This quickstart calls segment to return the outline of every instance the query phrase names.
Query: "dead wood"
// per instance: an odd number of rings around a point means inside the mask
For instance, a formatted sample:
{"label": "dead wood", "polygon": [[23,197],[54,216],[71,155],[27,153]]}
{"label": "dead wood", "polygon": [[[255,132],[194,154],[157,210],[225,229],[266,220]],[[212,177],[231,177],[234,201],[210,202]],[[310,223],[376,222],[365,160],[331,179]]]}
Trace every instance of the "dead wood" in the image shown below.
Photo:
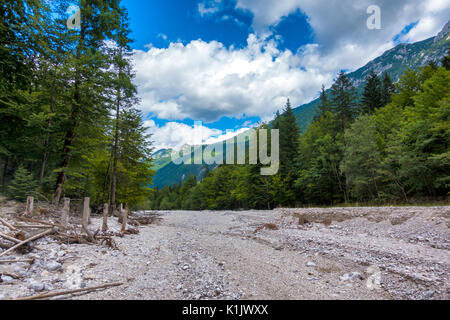
{"label": "dead wood", "polygon": [[49,229],[28,239],[19,243],[7,250],[1,253],[0,252],[0,257],[5,255],[30,242],[41,238],[47,235],[55,232],[55,230],[53,229]]}
{"label": "dead wood", "polygon": [[112,284],[108,284],[87,288],[77,289],[58,292],[53,292],[41,294],[33,296],[14,299],[14,300],[18,301],[37,300],[45,299],[55,297],[74,294],[79,293],[88,293],[92,291],[114,287],[120,286],[124,284],[122,283],[110,283]]}

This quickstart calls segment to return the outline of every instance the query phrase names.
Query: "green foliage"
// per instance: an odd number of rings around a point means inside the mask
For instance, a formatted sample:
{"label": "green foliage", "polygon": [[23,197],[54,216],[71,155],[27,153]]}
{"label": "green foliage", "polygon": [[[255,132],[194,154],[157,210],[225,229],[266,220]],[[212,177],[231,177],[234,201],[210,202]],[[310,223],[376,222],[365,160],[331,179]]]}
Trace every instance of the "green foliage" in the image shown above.
{"label": "green foliage", "polygon": [[381,81],[375,72],[372,69],[366,81],[366,85],[364,89],[361,101],[362,107],[362,112],[366,114],[370,114],[374,112],[374,110],[379,108],[383,106],[383,89]]}
{"label": "green foliage", "polygon": [[8,187],[8,193],[10,198],[16,200],[23,202],[27,199],[28,196],[32,196],[37,197],[37,182],[29,171],[22,167],[19,167],[15,173],[14,178],[11,182]]}
{"label": "green foliage", "polygon": [[[38,185],[42,193],[51,199],[56,187],[58,197],[65,196],[76,198],[87,196],[92,198],[92,203],[99,205],[109,200],[112,171],[111,154],[117,155],[116,186],[117,201],[133,206],[148,200],[152,175],[151,148],[141,114],[132,108],[137,102],[131,62],[130,34],[127,13],[118,0],[105,1],[82,0],[77,3],[82,12],[81,30],[69,30],[66,25],[66,11],[71,2],[67,0],[53,2],[41,0],[14,0],[0,2],[0,123],[0,161],[3,170],[1,180],[3,188],[23,199],[21,182],[36,176],[27,192],[35,191]],[[114,120],[111,115],[119,104],[121,114]],[[31,176],[25,175],[22,168],[28,168]],[[118,146],[118,152],[114,153],[114,146]],[[119,143],[114,143],[116,135]],[[121,130],[113,130],[119,126]]]}

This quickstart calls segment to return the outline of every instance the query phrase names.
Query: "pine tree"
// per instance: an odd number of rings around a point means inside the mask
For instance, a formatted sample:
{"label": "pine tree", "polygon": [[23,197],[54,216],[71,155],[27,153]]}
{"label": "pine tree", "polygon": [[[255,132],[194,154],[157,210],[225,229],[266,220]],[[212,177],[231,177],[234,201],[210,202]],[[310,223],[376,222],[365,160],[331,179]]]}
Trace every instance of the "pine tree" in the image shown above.
{"label": "pine tree", "polygon": [[299,128],[297,124],[297,120],[291,106],[290,100],[288,99],[283,113],[280,118],[280,161],[281,173],[284,175],[294,170],[294,164],[297,157],[298,151],[298,139],[300,132]]}
{"label": "pine tree", "polygon": [[318,106],[318,113],[315,118],[316,121],[325,115],[325,113],[330,111],[330,104],[327,93],[326,92],[325,87],[323,84],[322,87],[320,95],[320,102]]}
{"label": "pine tree", "polygon": [[381,105],[384,106],[390,103],[392,95],[395,93],[395,86],[392,81],[392,80],[387,72],[386,71],[383,75],[381,86]]}
{"label": "pine tree", "polygon": [[369,75],[366,80],[366,85],[365,85],[361,101],[362,113],[366,114],[370,114],[383,105],[382,84],[379,78],[372,68]]}
{"label": "pine tree", "polygon": [[337,118],[340,123],[341,129],[343,132],[347,128],[358,113],[358,97],[357,92],[350,79],[346,75],[342,70],[338,75],[331,89],[331,108],[332,112],[336,114]]}
{"label": "pine tree", "polygon": [[441,63],[442,67],[447,68],[445,69],[450,70],[450,46],[447,50],[447,55],[442,58]]}
{"label": "pine tree", "polygon": [[8,187],[8,192],[11,198],[20,201],[25,201],[28,196],[36,196],[37,185],[37,181],[33,177],[31,173],[23,167],[19,167],[16,171],[13,179]]}

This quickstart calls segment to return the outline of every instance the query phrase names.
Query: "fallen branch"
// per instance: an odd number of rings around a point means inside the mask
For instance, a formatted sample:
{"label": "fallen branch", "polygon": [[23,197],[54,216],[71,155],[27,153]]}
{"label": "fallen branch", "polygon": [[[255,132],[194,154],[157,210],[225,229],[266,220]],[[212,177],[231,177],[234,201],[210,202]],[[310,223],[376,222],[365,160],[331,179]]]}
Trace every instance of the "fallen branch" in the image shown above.
{"label": "fallen branch", "polygon": [[14,238],[4,234],[0,233],[0,237],[5,239],[16,243],[20,243],[21,241],[21,240]]}
{"label": "fallen branch", "polygon": [[67,295],[79,293],[86,293],[97,290],[102,289],[119,286],[123,285],[123,283],[110,283],[112,284],[108,284],[87,288],[70,290],[66,291],[49,293],[46,293],[33,296],[14,299],[14,300],[18,301],[37,300],[50,298],[54,297]]}
{"label": "fallen branch", "polygon": [[47,225],[24,225],[16,224],[14,225],[16,228],[25,229],[47,229],[50,227]]}
{"label": "fallen branch", "polygon": [[0,260],[0,264],[19,263],[28,263],[32,264],[34,263],[34,259],[23,259],[21,260]]}
{"label": "fallen branch", "polygon": [[32,241],[36,240],[56,231],[54,229],[50,229],[46,231],[36,235],[26,240],[21,242],[7,250],[1,253],[0,252],[0,257],[5,255],[15,250],[23,245],[24,245]]}
{"label": "fallen branch", "polygon": [[54,223],[52,223],[36,219],[29,218],[25,217],[18,217],[18,219],[24,221],[37,223],[49,226],[63,228],[67,228],[60,224]]}
{"label": "fallen branch", "polygon": [[0,218],[0,223],[1,223],[12,230],[13,231],[17,231],[17,229],[6,221],[4,219]]}

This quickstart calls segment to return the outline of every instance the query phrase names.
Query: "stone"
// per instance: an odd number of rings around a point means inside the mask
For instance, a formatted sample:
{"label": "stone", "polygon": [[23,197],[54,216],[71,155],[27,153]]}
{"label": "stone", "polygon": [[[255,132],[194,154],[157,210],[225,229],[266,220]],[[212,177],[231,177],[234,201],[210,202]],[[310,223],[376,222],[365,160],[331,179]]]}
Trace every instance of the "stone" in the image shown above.
{"label": "stone", "polygon": [[361,280],[363,279],[361,273],[357,272],[353,272],[345,274],[344,275],[340,277],[340,280],[344,282],[346,281],[350,281]]}
{"label": "stone", "polygon": [[6,300],[6,297],[2,294],[0,292],[0,301],[5,300]]}
{"label": "stone", "polygon": [[309,267],[315,267],[316,265],[314,262],[310,261],[308,262],[307,262],[306,266]]}
{"label": "stone", "polygon": [[284,247],[282,246],[277,246],[276,248],[275,246],[275,250],[280,251],[284,250]]}
{"label": "stone", "polygon": [[430,299],[434,297],[435,292],[431,290],[430,290],[426,292],[425,293],[424,295],[425,299]]}
{"label": "stone", "polygon": [[51,261],[45,264],[45,269],[52,272],[55,271],[60,270],[62,267],[63,266],[59,263],[55,261]]}
{"label": "stone", "polygon": [[33,281],[29,284],[28,288],[33,290],[37,292],[40,292],[44,290],[45,289],[45,285],[42,283]]}
{"label": "stone", "polygon": [[7,284],[13,282],[14,279],[12,277],[8,276],[2,275],[1,278],[3,282],[3,283]]}

